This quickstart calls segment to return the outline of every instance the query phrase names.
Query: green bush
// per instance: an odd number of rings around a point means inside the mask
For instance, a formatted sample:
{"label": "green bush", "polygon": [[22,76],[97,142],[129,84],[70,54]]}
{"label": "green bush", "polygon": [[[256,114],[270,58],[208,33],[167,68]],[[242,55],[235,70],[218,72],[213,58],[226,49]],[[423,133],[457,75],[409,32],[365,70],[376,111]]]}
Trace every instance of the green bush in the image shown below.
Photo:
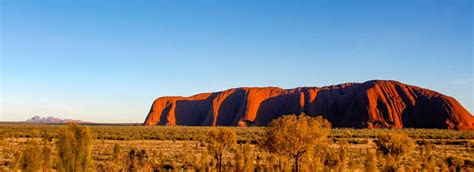
{"label": "green bush", "polygon": [[79,125],[74,123],[70,123],[60,127],[58,133],[57,152],[58,150],[58,171],[77,172],[89,171],[89,169],[92,165],[91,153],[92,145],[92,136],[88,127]]}

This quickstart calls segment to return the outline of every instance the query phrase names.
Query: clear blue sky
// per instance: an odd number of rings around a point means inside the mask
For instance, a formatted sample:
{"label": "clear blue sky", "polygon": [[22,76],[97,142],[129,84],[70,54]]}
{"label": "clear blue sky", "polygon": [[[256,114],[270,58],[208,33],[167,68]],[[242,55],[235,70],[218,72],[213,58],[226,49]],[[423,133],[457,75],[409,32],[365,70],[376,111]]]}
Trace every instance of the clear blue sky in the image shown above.
{"label": "clear blue sky", "polygon": [[355,0],[293,1],[240,0],[208,1],[148,1],[144,0],[116,1],[54,1],[0,0],[1,62],[1,112],[0,121],[13,121],[24,120],[34,115],[79,119],[96,122],[143,122],[153,100],[159,96],[174,95],[188,96],[196,93],[218,91],[234,87],[249,86],[276,86],[286,88],[302,86],[322,86],[347,82],[362,82],[374,79],[388,79],[428,88],[454,97],[473,113],[474,108],[472,23],[473,19],[473,5],[471,0],[421,0],[409,1],[382,0],[364,1]]}

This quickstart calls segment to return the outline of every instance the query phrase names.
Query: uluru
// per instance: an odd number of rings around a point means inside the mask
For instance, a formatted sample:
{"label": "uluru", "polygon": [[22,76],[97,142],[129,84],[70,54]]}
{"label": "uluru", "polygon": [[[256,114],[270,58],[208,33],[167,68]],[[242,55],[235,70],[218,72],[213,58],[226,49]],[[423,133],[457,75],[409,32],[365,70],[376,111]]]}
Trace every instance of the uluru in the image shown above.
{"label": "uluru", "polygon": [[470,130],[474,130],[474,117],[458,101],[453,98],[431,90],[390,80],[373,80],[362,83],[350,83],[321,87],[302,87],[291,89],[284,89],[276,87],[249,87],[235,88],[213,93],[203,93],[188,97],[169,96],[157,98],[153,103],[144,123],[146,125],[173,125],[196,126],[265,126],[272,120],[286,114],[304,114],[312,116],[322,116],[330,121],[333,127],[342,128],[432,128]]}

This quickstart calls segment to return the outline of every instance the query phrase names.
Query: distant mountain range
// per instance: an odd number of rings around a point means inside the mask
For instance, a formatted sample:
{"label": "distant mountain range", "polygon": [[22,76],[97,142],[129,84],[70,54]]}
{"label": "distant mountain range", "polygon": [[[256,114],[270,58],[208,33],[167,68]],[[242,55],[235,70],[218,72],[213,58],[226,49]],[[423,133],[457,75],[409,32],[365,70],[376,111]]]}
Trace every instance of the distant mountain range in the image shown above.
{"label": "distant mountain range", "polygon": [[66,123],[70,122],[81,123],[90,123],[88,122],[87,122],[79,120],[67,119],[63,119],[52,117],[45,117],[35,116],[31,118],[25,121],[25,122],[38,123]]}

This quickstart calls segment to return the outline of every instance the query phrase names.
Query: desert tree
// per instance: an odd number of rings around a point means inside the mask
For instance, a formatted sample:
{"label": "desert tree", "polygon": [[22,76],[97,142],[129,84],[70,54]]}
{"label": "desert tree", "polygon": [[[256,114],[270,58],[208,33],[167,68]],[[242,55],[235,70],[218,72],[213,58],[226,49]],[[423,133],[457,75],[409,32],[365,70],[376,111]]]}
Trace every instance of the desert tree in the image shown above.
{"label": "desert tree", "polygon": [[92,136],[89,128],[75,123],[67,123],[69,124],[60,127],[58,133],[57,149],[58,153],[58,171],[75,172],[89,171],[93,163],[91,158],[92,142]]}
{"label": "desert tree", "polygon": [[286,156],[293,159],[294,167],[295,171],[299,171],[299,163],[302,156],[309,152],[312,152],[313,148],[319,144],[325,143],[330,132],[331,124],[321,116],[315,117],[307,116],[303,114],[299,115],[285,115],[272,121],[266,131],[266,137],[263,142],[263,147],[271,152]]}
{"label": "desert tree", "polygon": [[210,153],[217,161],[217,165],[218,171],[222,171],[222,162],[224,153],[228,152],[237,145],[237,136],[235,132],[228,128],[224,128],[218,127],[220,128],[213,128],[209,130],[206,140],[207,149]]}

